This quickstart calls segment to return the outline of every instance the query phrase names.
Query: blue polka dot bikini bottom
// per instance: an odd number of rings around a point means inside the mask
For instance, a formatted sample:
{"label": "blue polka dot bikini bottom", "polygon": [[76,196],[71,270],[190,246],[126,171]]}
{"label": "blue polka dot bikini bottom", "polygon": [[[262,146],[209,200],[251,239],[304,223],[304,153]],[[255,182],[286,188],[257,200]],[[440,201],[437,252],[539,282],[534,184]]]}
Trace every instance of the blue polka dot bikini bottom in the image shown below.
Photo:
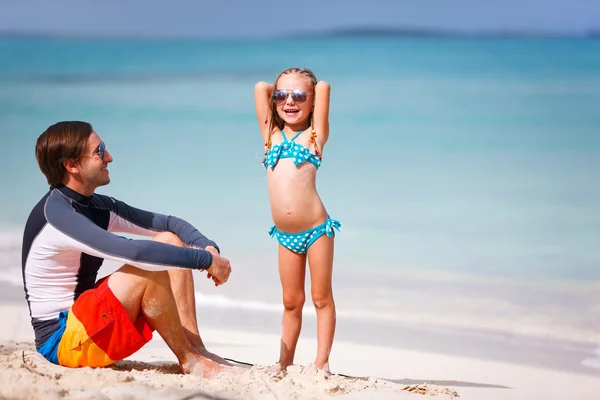
{"label": "blue polka dot bikini bottom", "polygon": [[319,225],[302,232],[296,233],[288,233],[279,231],[274,224],[268,232],[271,237],[275,236],[280,244],[290,250],[300,254],[305,254],[310,246],[325,233],[329,237],[334,236],[334,228],[339,231],[341,226],[340,222],[336,220],[332,220],[329,216],[326,221]]}

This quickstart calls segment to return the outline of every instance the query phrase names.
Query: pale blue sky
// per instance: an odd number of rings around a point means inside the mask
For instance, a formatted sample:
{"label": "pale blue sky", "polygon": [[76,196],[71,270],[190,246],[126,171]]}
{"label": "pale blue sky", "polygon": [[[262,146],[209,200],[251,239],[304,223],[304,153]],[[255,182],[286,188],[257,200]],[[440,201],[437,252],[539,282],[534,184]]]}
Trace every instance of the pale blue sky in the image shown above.
{"label": "pale blue sky", "polygon": [[0,0],[0,32],[41,33],[94,36],[221,36],[272,36],[359,26],[397,28],[436,29],[467,32],[484,31],[517,31],[576,34],[592,30],[600,31],[600,0],[499,0],[495,1],[477,0],[310,0],[283,1],[263,0],[224,0],[216,1],[182,0],[157,1],[153,0]]}

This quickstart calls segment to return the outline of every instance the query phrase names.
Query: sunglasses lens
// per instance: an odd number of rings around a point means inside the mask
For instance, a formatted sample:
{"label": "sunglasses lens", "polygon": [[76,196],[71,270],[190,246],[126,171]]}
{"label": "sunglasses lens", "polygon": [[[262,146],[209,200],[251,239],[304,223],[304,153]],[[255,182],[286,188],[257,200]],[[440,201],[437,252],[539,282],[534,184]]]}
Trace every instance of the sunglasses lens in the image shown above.
{"label": "sunglasses lens", "polygon": [[303,91],[299,90],[296,90],[292,92],[292,98],[294,102],[301,103],[305,102],[307,99],[307,93]]}
{"label": "sunglasses lens", "polygon": [[104,159],[105,149],[105,145],[106,144],[102,143],[99,145],[98,152],[99,156],[102,160]]}
{"label": "sunglasses lens", "polygon": [[286,92],[282,90],[277,90],[273,92],[273,98],[275,102],[279,104],[285,101],[287,97],[287,92]]}

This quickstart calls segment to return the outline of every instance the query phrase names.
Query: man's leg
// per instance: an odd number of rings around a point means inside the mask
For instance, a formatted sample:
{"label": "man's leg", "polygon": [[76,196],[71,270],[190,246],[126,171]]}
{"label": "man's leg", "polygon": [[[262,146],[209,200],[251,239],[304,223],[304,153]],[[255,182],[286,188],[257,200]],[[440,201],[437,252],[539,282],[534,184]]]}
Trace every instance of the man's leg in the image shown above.
{"label": "man's leg", "polygon": [[[205,347],[199,334],[196,312],[194,286],[192,270],[172,270],[168,271],[172,290],[177,307],[182,326],[187,337],[194,346],[201,348]],[[178,236],[169,232],[164,232],[157,235],[154,239],[162,242],[181,247],[184,247],[184,243],[180,240]]]}
{"label": "man's leg", "polygon": [[[154,272],[142,270],[131,266],[126,265],[111,275],[108,279],[108,286],[124,307],[131,321],[135,322],[140,314],[144,315],[149,324],[159,333],[176,356],[184,373],[200,375],[209,378],[220,372],[233,372],[232,368],[220,365],[202,355],[190,341],[187,336],[181,321],[171,286],[170,274],[165,271]],[[160,235],[154,239],[162,241]]]}
{"label": "man's leg", "polygon": [[[193,279],[192,270],[168,270],[170,279],[172,291],[174,296],[182,326],[187,337],[191,344],[196,347],[201,354],[219,363],[227,365],[233,365],[222,358],[208,351],[203,342],[200,335],[197,320],[194,283]],[[178,236],[172,233],[163,232],[156,236],[155,240],[182,247],[185,245]]]}
{"label": "man's leg", "polygon": [[193,276],[191,270],[168,270],[171,285],[176,305],[178,310],[181,323],[186,335],[191,343],[198,348],[203,348],[205,347],[199,333],[197,321],[195,298]]}

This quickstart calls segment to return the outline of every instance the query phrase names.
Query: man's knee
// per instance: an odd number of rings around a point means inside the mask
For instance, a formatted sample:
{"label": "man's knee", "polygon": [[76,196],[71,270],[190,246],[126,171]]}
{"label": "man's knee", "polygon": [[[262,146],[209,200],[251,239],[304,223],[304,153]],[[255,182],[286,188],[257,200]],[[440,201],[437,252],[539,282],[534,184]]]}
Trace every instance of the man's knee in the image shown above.
{"label": "man's knee", "polygon": [[153,240],[156,241],[181,247],[185,246],[184,245],[184,244],[179,237],[175,234],[171,232],[162,232],[154,236]]}
{"label": "man's knee", "polygon": [[125,265],[108,277],[108,285],[115,295],[121,300],[128,296],[136,298],[136,294],[140,296],[145,290],[149,283],[154,282],[163,285],[169,285],[170,283],[169,276],[167,271],[153,271],[143,270],[130,265]]}
{"label": "man's knee", "polygon": [[156,286],[156,285],[170,289],[170,279],[167,271],[150,271],[142,270],[132,266],[126,265],[109,276],[107,282],[108,286],[113,294],[124,307],[131,321],[135,321],[140,312],[141,302],[150,284]]}

